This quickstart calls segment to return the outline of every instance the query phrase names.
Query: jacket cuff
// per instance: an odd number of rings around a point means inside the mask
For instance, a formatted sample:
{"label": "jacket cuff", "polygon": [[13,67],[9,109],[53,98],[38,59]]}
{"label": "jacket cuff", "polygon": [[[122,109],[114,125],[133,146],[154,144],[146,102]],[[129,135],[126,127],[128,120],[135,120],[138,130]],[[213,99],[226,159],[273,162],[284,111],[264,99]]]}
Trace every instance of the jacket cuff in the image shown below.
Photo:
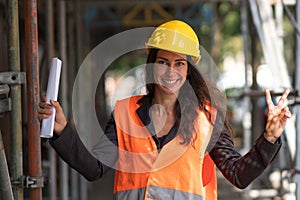
{"label": "jacket cuff", "polygon": [[69,139],[70,139],[70,135],[74,134],[73,133],[73,129],[72,126],[68,123],[67,123],[62,132],[60,135],[57,135],[54,131],[53,136],[53,137],[49,139],[49,143],[53,146],[58,146],[59,144],[63,145],[67,144],[64,142]]}
{"label": "jacket cuff", "polygon": [[265,166],[265,167],[269,165],[273,160],[276,156],[280,149],[282,145],[281,137],[278,138],[274,144],[268,141],[264,136],[264,134],[260,134],[262,135],[257,139],[256,144],[256,149],[260,154],[262,158],[263,163]]}

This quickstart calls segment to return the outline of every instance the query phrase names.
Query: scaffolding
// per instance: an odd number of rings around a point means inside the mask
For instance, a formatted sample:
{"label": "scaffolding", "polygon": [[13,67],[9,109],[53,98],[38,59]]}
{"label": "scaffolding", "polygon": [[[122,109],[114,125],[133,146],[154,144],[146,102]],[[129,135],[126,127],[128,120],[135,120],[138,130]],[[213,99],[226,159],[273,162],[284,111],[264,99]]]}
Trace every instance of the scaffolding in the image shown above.
{"label": "scaffolding", "polygon": [[[119,0],[107,1],[90,0],[86,1],[48,0],[42,2],[45,22],[39,29],[38,9],[37,0],[20,1],[15,0],[7,0],[6,8],[7,28],[7,58],[8,72],[0,72],[0,116],[9,112],[10,122],[10,162],[8,166],[1,133],[0,131],[0,198],[8,199],[23,200],[26,195],[23,191],[28,191],[30,200],[37,200],[43,198],[42,188],[47,189],[47,199],[53,200],[60,199],[84,200],[88,198],[87,192],[89,184],[73,170],[69,171],[68,165],[58,158],[53,150],[40,139],[40,126],[37,116],[37,108],[41,93],[40,89],[45,87],[46,81],[39,78],[47,74],[48,68],[39,66],[49,66],[50,59],[57,54],[63,61],[60,95],[60,101],[69,121],[72,117],[71,101],[70,97],[73,83],[78,68],[90,46],[91,32],[96,29],[126,27],[153,26],[174,18],[183,18],[194,27],[200,27],[204,19],[209,21],[211,16],[204,16],[200,19],[199,14],[204,8],[205,0],[192,1],[172,0],[157,1],[150,2],[146,0],[140,1],[123,1]],[[208,3],[226,2],[241,5],[241,27],[243,36],[245,75],[246,82],[242,96],[248,111],[251,112],[251,97],[263,96],[263,92],[252,90],[248,84],[249,50],[249,13],[255,26],[266,63],[272,67],[273,76],[276,80],[273,85],[273,95],[281,96],[283,88],[294,88],[291,93],[293,100],[293,111],[296,116],[295,126],[297,134],[299,134],[300,116],[299,100],[300,80],[300,56],[295,56],[296,74],[294,78],[295,85],[291,84],[283,52],[282,25],[282,18],[284,9],[288,12],[285,1],[277,0],[275,10],[276,14],[274,19],[271,3],[264,0],[251,0],[247,1],[235,0],[215,0]],[[300,156],[295,156],[295,163],[294,168],[290,170],[293,181],[296,185],[296,199],[300,199]],[[296,20],[292,22],[295,27],[296,43],[296,52],[300,52],[300,2],[295,3]],[[250,149],[251,127],[244,125],[244,150]],[[39,48],[39,30],[45,35],[46,49]],[[296,135],[296,155],[300,154],[300,137]],[[28,154],[28,171],[24,172],[24,154]],[[46,150],[47,161],[42,161],[42,149]],[[26,48],[23,60],[20,55],[23,44]],[[25,149],[22,137],[26,137],[28,144]],[[49,180],[44,177],[43,170],[48,172]],[[24,28],[24,38],[19,38],[23,29]],[[22,95],[22,88],[26,90],[26,95]],[[22,73],[21,62],[25,67]],[[1,183],[10,183],[2,186]],[[55,170],[59,165],[59,171]],[[252,189],[248,187],[247,192]],[[102,108],[103,113],[107,112]],[[290,17],[292,13],[287,13]],[[23,23],[24,27],[19,27]],[[58,188],[58,178],[60,183]]]}

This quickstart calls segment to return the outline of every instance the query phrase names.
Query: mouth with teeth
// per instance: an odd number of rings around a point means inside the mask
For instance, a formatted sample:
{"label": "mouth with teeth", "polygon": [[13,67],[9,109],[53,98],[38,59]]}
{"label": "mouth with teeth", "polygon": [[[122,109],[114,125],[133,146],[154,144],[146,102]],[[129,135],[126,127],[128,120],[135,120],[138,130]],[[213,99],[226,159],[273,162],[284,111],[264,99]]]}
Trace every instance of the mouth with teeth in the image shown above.
{"label": "mouth with teeth", "polygon": [[161,79],[162,86],[166,87],[166,88],[170,89],[170,90],[175,88],[176,84],[180,82],[180,79]]}

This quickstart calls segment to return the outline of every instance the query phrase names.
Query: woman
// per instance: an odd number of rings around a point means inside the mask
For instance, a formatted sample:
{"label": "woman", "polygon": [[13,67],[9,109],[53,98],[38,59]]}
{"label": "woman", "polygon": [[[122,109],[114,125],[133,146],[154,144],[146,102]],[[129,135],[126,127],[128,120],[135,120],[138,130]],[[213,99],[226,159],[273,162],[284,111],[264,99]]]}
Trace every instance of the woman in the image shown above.
{"label": "woman", "polygon": [[266,99],[269,111],[265,130],[257,140],[252,149],[245,156],[241,156],[235,149],[231,137],[231,129],[225,117],[225,109],[222,105],[222,94],[200,74],[194,66],[200,59],[199,42],[195,33],[191,27],[182,21],[174,20],[160,25],[153,33],[146,44],[148,55],[146,71],[146,79],[147,95],[134,96],[117,102],[111,118],[107,124],[105,132],[107,137],[101,139],[109,141],[118,147],[116,151],[107,143],[100,142],[94,149],[111,154],[104,156],[98,156],[102,153],[97,152],[92,155],[84,146],[75,132],[66,120],[61,107],[58,102],[50,101],[52,103],[47,105],[45,97],[39,105],[38,115],[41,120],[50,116],[52,107],[56,107],[56,114],[54,131],[56,135],[50,142],[59,155],[71,166],[91,181],[101,178],[106,171],[112,167],[116,169],[114,188],[115,199],[183,199],[217,199],[215,165],[231,183],[240,188],[244,188],[254,180],[270,163],[276,155],[281,145],[280,136],[284,129],[287,119],[292,117],[288,107],[283,105],[290,91],[285,91],[277,106],[273,105],[269,91],[266,89]]}

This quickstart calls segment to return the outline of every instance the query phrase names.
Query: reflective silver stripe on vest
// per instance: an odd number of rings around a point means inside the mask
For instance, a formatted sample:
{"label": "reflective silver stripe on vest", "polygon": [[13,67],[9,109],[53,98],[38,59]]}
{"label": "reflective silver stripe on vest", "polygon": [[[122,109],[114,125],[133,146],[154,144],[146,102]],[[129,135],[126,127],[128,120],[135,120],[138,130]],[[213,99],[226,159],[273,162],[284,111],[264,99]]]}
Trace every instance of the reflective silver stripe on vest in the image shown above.
{"label": "reflective silver stripe on vest", "polygon": [[203,196],[196,194],[185,192],[173,189],[165,188],[157,186],[152,186],[150,185],[148,189],[148,198],[158,200],[205,200],[205,198]]}
{"label": "reflective silver stripe on vest", "polygon": [[145,188],[137,188],[139,189],[129,190],[121,191],[117,192],[114,199],[117,200],[144,200],[145,194]]}

